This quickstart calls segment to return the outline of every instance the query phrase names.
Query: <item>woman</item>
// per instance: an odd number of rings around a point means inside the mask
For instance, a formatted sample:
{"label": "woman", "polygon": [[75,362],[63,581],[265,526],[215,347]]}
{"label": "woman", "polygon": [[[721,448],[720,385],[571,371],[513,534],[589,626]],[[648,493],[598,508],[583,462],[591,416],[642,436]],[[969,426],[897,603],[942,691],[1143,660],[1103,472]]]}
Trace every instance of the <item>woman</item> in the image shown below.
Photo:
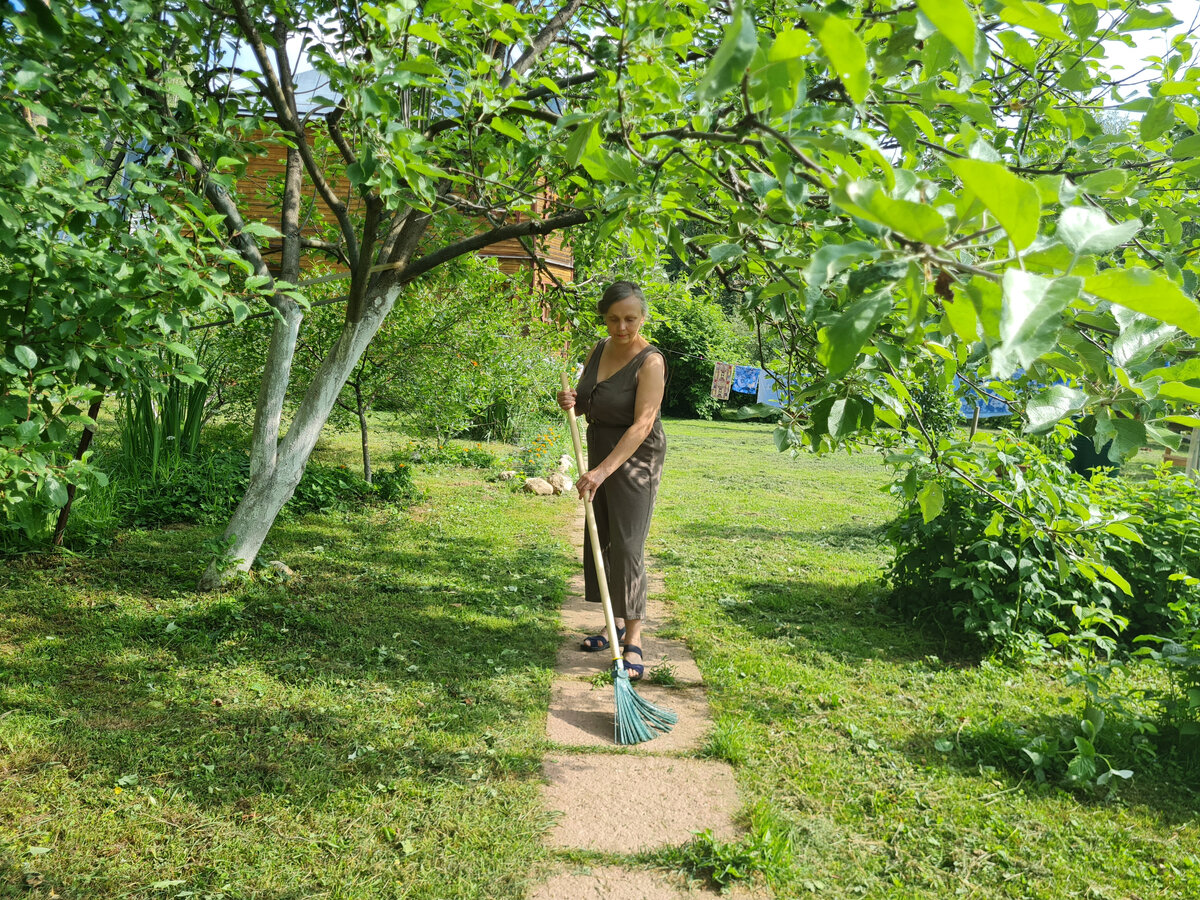
{"label": "woman", "polygon": [[[563,410],[575,407],[587,417],[588,471],[580,476],[576,485],[581,497],[592,498],[619,638],[624,642],[624,665],[633,681],[643,676],[641,637],[647,594],[644,548],[667,447],[659,415],[667,378],[664,354],[639,334],[649,309],[640,287],[624,280],[609,286],[597,307],[610,336],[594,346],[575,391],[559,391],[557,399]],[[584,540],[585,600],[601,602],[590,541]],[[600,651],[610,646],[603,633],[586,637],[581,646],[586,651]]]}

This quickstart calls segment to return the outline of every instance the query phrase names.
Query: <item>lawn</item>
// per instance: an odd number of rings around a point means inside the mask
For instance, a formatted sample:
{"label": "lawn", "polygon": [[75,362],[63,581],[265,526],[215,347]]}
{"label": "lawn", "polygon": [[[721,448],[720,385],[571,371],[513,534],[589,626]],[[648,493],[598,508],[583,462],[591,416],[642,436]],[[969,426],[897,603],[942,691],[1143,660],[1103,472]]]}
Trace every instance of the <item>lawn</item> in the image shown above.
{"label": "lawn", "polygon": [[891,615],[879,575],[888,558],[880,533],[894,511],[886,471],[872,455],[789,458],[770,452],[767,432],[728,424],[679,422],[667,431],[672,444],[652,541],[679,621],[677,633],[693,647],[708,684],[716,725],[714,749],[735,761],[748,804],[794,834],[793,863],[775,873],[781,897],[806,893],[842,897],[1182,898],[1200,896],[1200,832],[1195,782],[1165,762],[1141,755],[1112,761],[1136,770],[1134,779],[1112,796],[1083,796],[1038,783],[1024,771],[1022,748],[1034,735],[1079,718],[1083,699],[1054,666],[1014,668],[966,657],[952,640]]}
{"label": "lawn", "polygon": [[[537,803],[559,605],[575,559],[566,537],[577,508],[570,501],[522,496],[476,469],[429,466],[416,474],[425,499],[405,510],[385,506],[288,518],[273,530],[267,559],[284,559],[297,573],[292,581],[263,574],[218,594],[192,592],[213,528],[122,532],[103,554],[9,558],[0,570],[0,898],[519,898],[550,855],[539,842],[550,821]],[[1113,796],[1086,796],[1036,784],[1019,763],[1028,735],[1077,715],[1081,701],[1053,667],[1011,668],[967,657],[948,639],[891,615],[880,575],[887,558],[880,531],[894,511],[880,459],[869,454],[790,458],[776,453],[766,426],[668,421],[668,461],[650,546],[676,612],[672,631],[690,643],[705,675],[716,724],[707,752],[733,762],[750,817],[791,833],[792,853],[765,867],[778,896],[879,897],[1176,898],[1200,895],[1200,839],[1193,782],[1162,759],[1120,759],[1137,774]],[[356,434],[329,437],[317,454],[322,462],[356,465]],[[381,456],[404,438],[387,434]]]}

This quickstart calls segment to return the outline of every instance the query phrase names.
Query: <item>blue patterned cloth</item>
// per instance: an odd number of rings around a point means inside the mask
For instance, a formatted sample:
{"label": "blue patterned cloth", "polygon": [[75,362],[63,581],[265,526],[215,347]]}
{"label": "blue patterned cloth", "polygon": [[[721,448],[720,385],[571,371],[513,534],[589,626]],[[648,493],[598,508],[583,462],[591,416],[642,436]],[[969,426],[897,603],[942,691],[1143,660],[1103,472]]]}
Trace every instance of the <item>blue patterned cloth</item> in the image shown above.
{"label": "blue patterned cloth", "polygon": [[736,366],[732,384],[732,390],[737,392],[753,394],[757,394],[760,375],[760,371],[757,367],[745,366]]}

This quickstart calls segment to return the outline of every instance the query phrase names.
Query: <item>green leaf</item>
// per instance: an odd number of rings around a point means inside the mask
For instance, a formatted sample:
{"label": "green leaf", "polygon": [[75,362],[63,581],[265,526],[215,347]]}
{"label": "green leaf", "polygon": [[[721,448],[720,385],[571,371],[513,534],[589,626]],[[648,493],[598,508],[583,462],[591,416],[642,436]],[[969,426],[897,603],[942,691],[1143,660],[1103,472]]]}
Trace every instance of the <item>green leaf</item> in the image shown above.
{"label": "green leaf", "polygon": [[947,231],[945,219],[933,206],[905,200],[892,199],[875,181],[862,180],[850,182],[833,193],[834,202],[850,213],[872,222],[885,226],[910,239],[921,243],[938,244],[945,238]]}
{"label": "green leaf", "polygon": [[917,500],[922,513],[924,523],[928,524],[937,518],[943,511],[945,499],[943,489],[939,481],[931,480],[918,493]]}
{"label": "green leaf", "polygon": [[30,348],[24,345],[17,345],[14,349],[13,354],[16,359],[25,369],[30,370],[34,369],[38,360],[36,353]]}
{"label": "green leaf", "polygon": [[1134,528],[1122,521],[1115,521],[1107,524],[1104,529],[1108,533],[1128,541],[1145,545],[1139,533]]}
{"label": "green leaf", "polygon": [[1184,294],[1178,285],[1163,273],[1145,268],[1124,269],[1110,268],[1088,278],[1085,283],[1085,290],[1099,298],[1158,319],[1181,329],[1194,337],[1200,336],[1200,308],[1195,299]]}
{"label": "green leaf", "polygon": [[1062,27],[1062,22],[1058,15],[1040,3],[1029,0],[1002,0],[1005,7],[1000,14],[1001,20],[1028,29],[1053,40],[1067,41],[1071,38]]}
{"label": "green leaf", "polygon": [[863,259],[872,259],[878,256],[879,250],[874,244],[862,241],[845,244],[828,243],[821,246],[813,256],[811,261],[805,272],[805,278],[808,284],[815,287],[822,287],[835,277],[838,273],[856,261]]}
{"label": "green leaf", "polygon": [[239,324],[249,316],[250,310],[248,306],[243,302],[235,298],[230,298],[229,304],[235,324]]}
{"label": "green leaf", "polygon": [[864,43],[849,23],[833,14],[812,13],[805,17],[808,25],[819,41],[825,55],[833,66],[834,71],[853,102],[857,104],[864,102],[870,86],[870,79],[867,69],[868,55]]}
{"label": "green leaf", "polygon": [[1067,7],[1067,14],[1073,31],[1078,38],[1085,39],[1093,34],[1099,22],[1099,13],[1093,4],[1086,2],[1068,2]]}
{"label": "green leaf", "polygon": [[51,475],[47,475],[44,482],[44,486],[47,498],[53,506],[60,509],[66,506],[69,498],[67,487],[58,479]]}
{"label": "green leaf", "polygon": [[1143,141],[1150,141],[1155,139],[1171,128],[1176,119],[1174,103],[1166,99],[1157,99],[1143,116],[1139,124],[1139,132]]}
{"label": "green leaf", "polygon": [[1147,373],[1147,377],[1157,376],[1167,381],[1185,381],[1200,380],[1200,358],[1191,358],[1174,365],[1166,366],[1154,369]]}
{"label": "green leaf", "polygon": [[1138,30],[1161,30],[1181,24],[1168,9],[1149,9],[1135,5],[1127,15],[1117,18],[1117,32],[1128,32]]}
{"label": "green leaf", "polygon": [[1088,207],[1071,207],[1063,211],[1058,223],[1057,236],[1077,255],[1106,253],[1130,241],[1142,228],[1141,222],[1135,219],[1112,225],[1103,211]]}
{"label": "green leaf", "polygon": [[740,2],[736,4],[722,41],[698,87],[697,94],[701,101],[713,99],[740,83],[757,50],[757,36],[753,18]]}
{"label": "green leaf", "polygon": [[1156,396],[1161,399],[1175,400],[1191,404],[1200,404],[1200,387],[1195,387],[1177,382],[1166,382],[1159,386]]}
{"label": "green leaf", "polygon": [[885,290],[861,299],[848,307],[835,323],[819,330],[818,359],[826,366],[830,377],[837,377],[853,366],[861,350],[885,315],[892,309],[892,299]]}
{"label": "green leaf", "polygon": [[527,141],[527,137],[522,130],[512,123],[495,115],[490,121],[489,126],[497,132],[517,141],[522,142]]}
{"label": "green leaf", "polygon": [[1060,421],[1078,412],[1083,408],[1086,398],[1082,391],[1062,385],[1052,385],[1031,399],[1026,406],[1026,416],[1028,420],[1024,431],[1031,433],[1040,433],[1048,430]]}
{"label": "green leaf", "polygon": [[164,345],[165,349],[181,357],[194,360],[196,355],[191,348],[184,344],[178,342],[170,341]]}
{"label": "green leaf", "polygon": [[1121,310],[1121,315],[1117,317],[1122,331],[1112,345],[1112,357],[1119,366],[1126,367],[1139,364],[1166,340],[1177,332],[1173,326],[1163,324],[1156,319]]}
{"label": "green leaf", "polygon": [[1167,152],[1171,157],[1179,159],[1189,159],[1200,156],[1200,134],[1192,135],[1173,144]]}
{"label": "green leaf", "polygon": [[1101,575],[1120,589],[1128,596],[1132,596],[1132,589],[1127,579],[1122,576],[1116,569],[1109,565],[1099,570]]}
{"label": "green leaf", "polygon": [[1061,313],[1079,294],[1083,281],[1076,277],[1064,277],[1051,280],[1016,269],[1005,271],[1003,282],[1003,303],[999,326],[1001,345],[994,350],[992,360],[992,376],[1007,379],[1017,368],[1026,368],[1055,346],[1061,325]]}
{"label": "green leaf", "polygon": [[918,7],[943,36],[962,54],[963,58],[973,65],[975,61],[978,32],[975,18],[964,0],[917,0]]}
{"label": "green leaf", "polygon": [[583,158],[595,152],[600,147],[600,138],[598,130],[598,122],[593,119],[577,125],[568,143],[566,155],[568,165],[575,168]]}
{"label": "green leaf", "polygon": [[974,344],[978,339],[978,317],[975,307],[968,299],[957,295],[953,300],[947,301],[943,304],[943,308],[951,327],[961,340],[968,344]]}
{"label": "green leaf", "polygon": [[244,233],[267,239],[281,239],[283,236],[281,232],[275,228],[265,223],[252,221],[244,224],[242,230]]}
{"label": "green leaf", "polygon": [[1004,228],[1017,249],[1026,249],[1038,235],[1041,208],[1040,197],[1036,186],[1018,177],[1001,164],[977,159],[950,159],[948,164],[967,189],[973,192]]}
{"label": "green leaf", "polygon": [[735,243],[722,243],[713,246],[709,251],[709,258],[714,262],[720,264],[745,255],[745,250],[739,245]]}

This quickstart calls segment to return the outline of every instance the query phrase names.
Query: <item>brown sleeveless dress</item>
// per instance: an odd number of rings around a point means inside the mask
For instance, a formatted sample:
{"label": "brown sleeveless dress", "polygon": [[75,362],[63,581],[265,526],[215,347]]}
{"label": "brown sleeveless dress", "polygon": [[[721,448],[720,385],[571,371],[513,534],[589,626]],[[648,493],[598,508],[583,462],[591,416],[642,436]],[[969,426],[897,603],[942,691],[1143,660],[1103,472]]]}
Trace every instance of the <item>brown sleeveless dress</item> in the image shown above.
{"label": "brown sleeveless dress", "polygon": [[[647,590],[644,549],[662,471],[667,441],[658,415],[651,431],[631,457],[600,486],[592,500],[614,614],[618,618],[641,619],[645,617]],[[606,340],[597,344],[577,386],[577,409],[587,416],[588,468],[596,467],[608,456],[634,421],[638,371],[651,353],[663,354],[658,348],[649,345],[609,378],[597,383],[599,363]],[[590,541],[584,538],[585,600],[601,602]]]}

